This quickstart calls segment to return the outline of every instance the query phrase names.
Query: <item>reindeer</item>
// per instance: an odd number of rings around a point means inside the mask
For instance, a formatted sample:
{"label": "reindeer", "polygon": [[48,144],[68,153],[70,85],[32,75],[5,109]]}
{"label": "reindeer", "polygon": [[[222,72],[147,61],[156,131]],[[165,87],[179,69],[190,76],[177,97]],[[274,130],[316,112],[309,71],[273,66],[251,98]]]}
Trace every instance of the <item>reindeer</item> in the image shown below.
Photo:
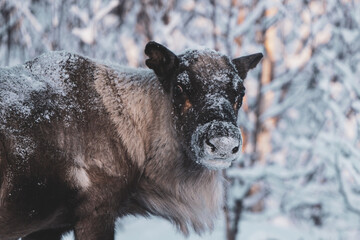
{"label": "reindeer", "polygon": [[248,71],[256,66],[262,57],[260,53],[233,59],[211,50],[188,50],[178,56],[157,42],[150,42],[145,46],[146,64],[151,70],[129,68],[117,65],[107,64],[68,52],[49,52],[22,65],[0,69],[0,240],[11,240],[21,238],[25,240],[60,239],[63,233],[73,230],[77,240],[114,240],[114,223],[117,218],[128,215],[156,215],[164,218],[175,224],[186,236],[191,228],[198,234],[213,228],[213,221],[223,204],[223,178],[219,170],[227,168],[240,156],[242,141],[241,133],[237,123],[238,113],[245,91],[243,83]]}

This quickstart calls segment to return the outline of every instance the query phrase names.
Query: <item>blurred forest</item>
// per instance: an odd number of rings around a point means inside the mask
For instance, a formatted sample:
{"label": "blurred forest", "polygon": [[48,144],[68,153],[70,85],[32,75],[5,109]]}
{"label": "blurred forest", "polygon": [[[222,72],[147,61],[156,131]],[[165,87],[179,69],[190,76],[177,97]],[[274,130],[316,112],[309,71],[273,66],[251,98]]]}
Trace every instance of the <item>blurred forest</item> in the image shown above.
{"label": "blurred forest", "polygon": [[244,136],[243,159],[224,172],[229,183],[226,195],[224,238],[228,240],[249,239],[360,239],[360,0],[304,0],[300,1],[272,0],[142,0],[135,1],[117,0],[71,0],[67,1],[51,0],[0,0],[0,66],[12,66],[33,58],[48,50],[65,50],[80,53],[91,57],[137,67],[144,67],[144,46],[150,40],[158,41],[178,53],[188,48],[206,47],[215,49],[232,57],[261,52],[265,55],[261,65],[249,73],[245,83],[247,91],[239,122]]}

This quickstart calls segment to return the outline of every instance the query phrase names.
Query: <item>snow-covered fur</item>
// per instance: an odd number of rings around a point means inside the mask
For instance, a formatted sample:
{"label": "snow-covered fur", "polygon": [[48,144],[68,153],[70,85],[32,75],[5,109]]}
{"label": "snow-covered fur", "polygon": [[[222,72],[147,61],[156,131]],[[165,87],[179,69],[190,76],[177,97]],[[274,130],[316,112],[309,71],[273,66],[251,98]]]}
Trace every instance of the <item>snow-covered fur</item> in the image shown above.
{"label": "snow-covered fur", "polygon": [[160,44],[149,42],[144,51],[149,57],[145,64],[153,70],[127,68],[122,66],[103,63],[66,52],[49,52],[21,66],[0,69],[0,239],[60,239],[64,232],[74,229],[76,240],[113,239],[115,218],[130,214],[155,215],[164,217],[174,223],[185,235],[191,228],[200,233],[213,227],[213,221],[223,204],[223,180],[220,169],[230,166],[231,162],[239,157],[242,142],[240,130],[236,124],[238,111],[244,93],[243,80],[248,70],[256,66],[261,58],[261,53],[232,60],[212,50],[190,50],[177,56]]}

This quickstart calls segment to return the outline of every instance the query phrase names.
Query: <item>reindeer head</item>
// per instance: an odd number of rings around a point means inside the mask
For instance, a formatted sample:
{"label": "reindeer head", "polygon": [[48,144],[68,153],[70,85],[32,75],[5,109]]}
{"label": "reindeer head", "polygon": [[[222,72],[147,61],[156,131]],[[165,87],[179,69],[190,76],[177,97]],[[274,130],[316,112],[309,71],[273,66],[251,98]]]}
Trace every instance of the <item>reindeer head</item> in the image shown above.
{"label": "reindeer head", "polygon": [[177,56],[165,47],[155,42],[149,42],[145,49],[145,54],[150,58],[146,60],[146,65],[155,72],[165,91],[171,97],[173,105],[174,123],[186,154],[189,159],[209,169],[220,169],[229,167],[232,161],[240,157],[242,141],[240,129],[237,124],[238,111],[241,106],[245,91],[243,83],[248,71],[256,66],[263,56],[259,53],[230,60],[227,56],[211,50],[189,50]]}

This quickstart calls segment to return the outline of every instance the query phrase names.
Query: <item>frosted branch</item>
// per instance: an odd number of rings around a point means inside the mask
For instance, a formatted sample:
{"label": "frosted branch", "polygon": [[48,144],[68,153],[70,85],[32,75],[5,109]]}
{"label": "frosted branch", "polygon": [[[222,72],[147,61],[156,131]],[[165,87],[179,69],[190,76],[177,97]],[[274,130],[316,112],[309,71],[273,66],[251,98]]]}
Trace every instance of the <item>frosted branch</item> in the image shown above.
{"label": "frosted branch", "polygon": [[351,202],[349,197],[349,193],[346,191],[344,182],[342,176],[339,164],[339,160],[337,155],[335,161],[335,169],[337,178],[339,185],[339,191],[341,195],[343,198],[345,205],[349,211],[350,211],[359,215],[360,215],[360,209],[356,208]]}

